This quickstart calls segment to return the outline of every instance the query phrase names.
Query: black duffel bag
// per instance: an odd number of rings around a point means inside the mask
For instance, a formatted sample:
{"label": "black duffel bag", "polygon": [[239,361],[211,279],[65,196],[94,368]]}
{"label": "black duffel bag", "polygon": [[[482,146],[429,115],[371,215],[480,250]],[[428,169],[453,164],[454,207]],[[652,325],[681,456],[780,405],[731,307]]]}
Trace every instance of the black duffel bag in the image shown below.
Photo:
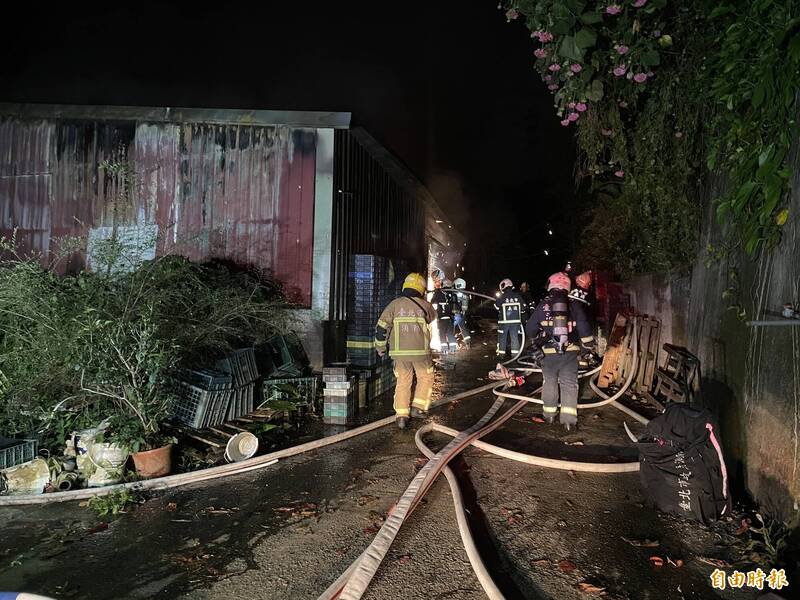
{"label": "black duffel bag", "polygon": [[639,439],[641,481],[649,504],[661,511],[698,520],[708,524],[731,512],[731,502],[728,490],[727,472],[718,436],[709,411],[682,404],[673,404],[647,424],[647,433]]}

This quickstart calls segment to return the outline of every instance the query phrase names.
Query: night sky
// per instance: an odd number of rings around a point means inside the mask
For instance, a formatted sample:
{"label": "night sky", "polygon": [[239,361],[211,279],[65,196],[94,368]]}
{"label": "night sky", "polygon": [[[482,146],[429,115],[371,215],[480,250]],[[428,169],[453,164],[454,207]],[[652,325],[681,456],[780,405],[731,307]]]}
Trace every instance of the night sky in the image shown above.
{"label": "night sky", "polygon": [[0,82],[0,101],[350,111],[355,125],[361,125],[399,157],[426,184],[459,229],[468,235],[472,250],[465,261],[469,283],[494,285],[505,276],[539,285],[547,274],[562,267],[574,242],[578,219],[573,171],[574,149],[572,134],[558,124],[549,94],[533,68],[533,43],[521,22],[509,23],[491,0],[427,0],[389,3],[331,3],[264,2],[258,7],[230,2],[214,4],[111,3],[95,6],[85,3],[61,3],[46,8],[32,1],[16,11],[18,40],[5,39],[3,76]]}

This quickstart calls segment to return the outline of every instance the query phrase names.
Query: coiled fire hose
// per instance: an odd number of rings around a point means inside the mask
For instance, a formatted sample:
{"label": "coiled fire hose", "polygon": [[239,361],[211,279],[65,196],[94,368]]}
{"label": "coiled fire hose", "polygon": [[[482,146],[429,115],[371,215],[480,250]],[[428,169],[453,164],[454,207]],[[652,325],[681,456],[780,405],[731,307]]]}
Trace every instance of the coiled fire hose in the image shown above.
{"label": "coiled fire hose", "polygon": [[[597,472],[629,472],[638,470],[638,463],[620,463],[600,464],[556,460],[515,452],[479,442],[479,438],[495,430],[528,402],[542,403],[541,399],[500,391],[508,385],[499,383],[492,391],[498,398],[489,410],[475,425],[464,431],[460,432],[435,424],[427,424],[417,432],[415,440],[421,451],[430,459],[415,477],[394,508],[371,544],[331,586],[320,596],[320,600],[339,598],[354,600],[362,597],[389,549],[405,519],[409,516],[440,473],[444,471],[452,491],[460,533],[473,569],[487,594],[492,600],[503,598],[490,576],[479,556],[463,512],[463,504],[455,477],[446,464],[468,445],[473,444],[485,450],[520,461],[540,466]],[[633,363],[627,380],[618,393],[611,397],[599,392],[604,399],[601,403],[579,405],[579,408],[592,408],[609,404],[616,407],[623,407],[615,400],[623,395],[631,383],[638,364],[638,323],[634,319],[634,336]],[[431,429],[456,436],[442,450],[434,455],[422,441],[422,435]],[[517,403],[495,420],[489,423],[507,398],[518,399]],[[641,421],[646,419],[624,407],[626,413],[634,415]],[[580,376],[586,377],[598,372],[599,367]]]}

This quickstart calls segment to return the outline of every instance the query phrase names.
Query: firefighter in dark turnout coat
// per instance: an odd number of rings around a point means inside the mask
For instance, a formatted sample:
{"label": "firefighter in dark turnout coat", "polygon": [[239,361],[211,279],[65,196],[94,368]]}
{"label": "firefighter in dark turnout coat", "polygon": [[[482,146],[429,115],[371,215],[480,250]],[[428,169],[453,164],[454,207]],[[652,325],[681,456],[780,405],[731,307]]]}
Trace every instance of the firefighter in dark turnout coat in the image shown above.
{"label": "firefighter in dark turnout coat", "polygon": [[544,415],[547,422],[552,423],[557,413],[560,393],[560,421],[568,431],[577,425],[578,377],[578,360],[581,352],[593,352],[595,344],[592,328],[586,316],[582,303],[569,300],[568,293],[572,283],[566,273],[556,273],[548,279],[548,294],[536,307],[527,324],[526,334],[532,342],[535,356],[541,361],[543,378],[542,398]]}
{"label": "firefighter in dark turnout coat", "polygon": [[496,352],[498,356],[504,357],[509,349],[512,355],[516,355],[520,348],[520,339],[524,299],[514,288],[513,283],[510,279],[505,279],[499,283],[501,292],[495,303],[495,307],[498,311],[498,342]]}

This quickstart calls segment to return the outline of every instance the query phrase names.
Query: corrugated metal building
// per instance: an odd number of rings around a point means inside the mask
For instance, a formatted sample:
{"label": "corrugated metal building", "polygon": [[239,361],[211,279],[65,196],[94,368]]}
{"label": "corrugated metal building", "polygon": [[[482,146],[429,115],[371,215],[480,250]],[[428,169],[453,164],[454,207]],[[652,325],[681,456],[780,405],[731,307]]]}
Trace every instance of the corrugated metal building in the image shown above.
{"label": "corrugated metal building", "polygon": [[350,113],[127,107],[0,104],[0,234],[9,235],[16,229],[18,242],[28,249],[50,254],[62,239],[72,236],[89,238],[89,253],[75,253],[63,267],[72,271],[91,266],[91,241],[114,234],[145,240],[142,255],[181,254],[198,261],[217,258],[260,268],[282,283],[287,297],[299,306],[298,314],[304,322],[308,349],[316,365],[322,364],[323,323],[346,320],[347,266],[350,254],[371,253],[401,259],[413,269],[426,269],[429,245],[448,249],[447,263],[459,261],[465,241],[450,227],[433,198],[407,169],[363,130],[350,128]]}

